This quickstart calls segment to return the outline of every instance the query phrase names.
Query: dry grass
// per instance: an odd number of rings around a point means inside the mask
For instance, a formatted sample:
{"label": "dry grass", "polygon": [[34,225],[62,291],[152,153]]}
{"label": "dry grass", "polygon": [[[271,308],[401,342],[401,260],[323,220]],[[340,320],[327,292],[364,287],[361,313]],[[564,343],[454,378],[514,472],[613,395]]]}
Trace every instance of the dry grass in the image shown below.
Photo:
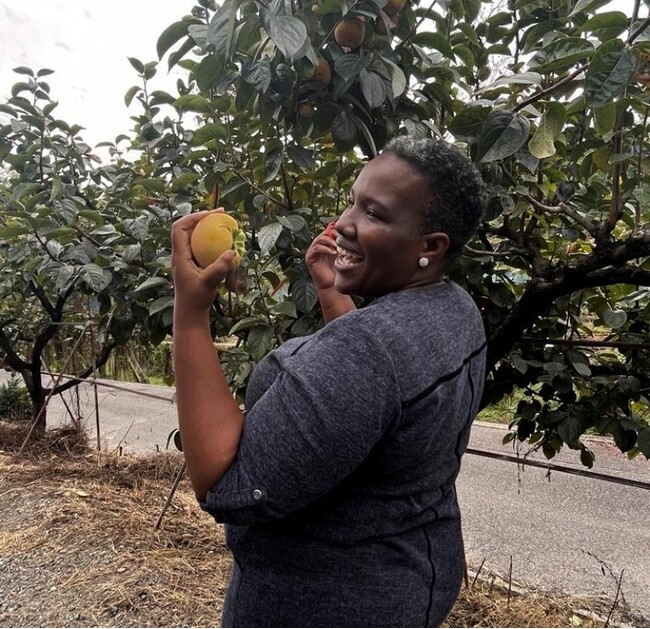
{"label": "dry grass", "polygon": [[[52,435],[19,456],[15,453],[22,443],[11,426],[0,424],[0,512],[0,626],[208,627],[220,624],[221,604],[230,569],[230,557],[224,545],[222,528],[198,509],[186,479],[181,482],[159,531],[154,527],[183,458],[178,454],[159,454],[147,457],[107,456],[91,452],[70,435]],[[602,627],[612,604],[516,589],[508,595],[508,585],[494,575],[472,575],[447,622],[448,627]],[[616,614],[609,626],[630,621]]]}

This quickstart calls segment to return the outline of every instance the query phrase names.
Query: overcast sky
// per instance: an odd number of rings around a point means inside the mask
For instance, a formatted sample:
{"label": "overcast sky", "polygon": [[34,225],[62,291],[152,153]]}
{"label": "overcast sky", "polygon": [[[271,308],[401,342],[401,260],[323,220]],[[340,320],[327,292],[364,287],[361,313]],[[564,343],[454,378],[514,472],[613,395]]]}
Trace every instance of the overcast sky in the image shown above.
{"label": "overcast sky", "polygon": [[[53,100],[60,101],[55,115],[71,124],[80,124],[87,129],[80,134],[91,145],[107,140],[113,141],[117,135],[129,130],[133,124],[129,117],[139,112],[136,102],[127,110],[123,94],[139,80],[126,57],[135,57],[146,63],[157,60],[156,45],[158,37],[166,27],[189,12],[194,4],[193,0],[31,0],[0,0],[0,100],[9,97],[12,84],[22,79],[11,70],[18,66],[53,69],[55,73],[47,77]],[[172,90],[178,76],[167,74],[166,66],[162,66],[152,81],[154,89]]]}
{"label": "overcast sky", "polygon": [[[124,93],[139,79],[126,58],[132,56],[146,62],[157,60],[156,45],[158,37],[166,27],[189,12],[195,0],[0,0],[0,100],[10,95],[11,86],[21,78],[11,70],[17,66],[27,66],[36,69],[47,67],[56,73],[48,77],[52,98],[60,103],[56,113],[60,119],[86,127],[81,136],[91,145],[107,140],[111,141],[132,127],[129,117],[139,112],[136,103],[128,110],[124,102]],[[173,86],[180,73],[168,75],[164,65],[152,82],[153,88],[174,92]],[[631,14],[633,0],[613,0],[607,10],[617,9]]]}

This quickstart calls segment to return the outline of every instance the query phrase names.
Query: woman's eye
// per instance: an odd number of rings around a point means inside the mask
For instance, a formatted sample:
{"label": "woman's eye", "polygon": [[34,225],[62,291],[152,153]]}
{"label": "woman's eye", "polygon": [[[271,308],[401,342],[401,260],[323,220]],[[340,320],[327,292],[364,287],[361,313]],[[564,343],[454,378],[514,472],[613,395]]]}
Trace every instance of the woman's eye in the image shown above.
{"label": "woman's eye", "polygon": [[354,199],[352,197],[348,197],[347,200],[347,206],[350,207],[354,204]]}

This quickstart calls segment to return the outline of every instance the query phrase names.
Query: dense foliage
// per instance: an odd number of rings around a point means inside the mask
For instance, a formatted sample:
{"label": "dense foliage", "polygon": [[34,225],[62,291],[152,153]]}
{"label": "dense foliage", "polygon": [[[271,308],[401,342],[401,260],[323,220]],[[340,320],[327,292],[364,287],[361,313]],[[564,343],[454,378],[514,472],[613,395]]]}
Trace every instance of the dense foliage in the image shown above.
{"label": "dense foliage", "polygon": [[[104,346],[121,342],[136,330],[147,341],[158,342],[169,330],[171,301],[167,266],[169,221],[196,208],[223,205],[246,225],[250,250],[241,272],[248,289],[240,296],[224,294],[215,307],[215,336],[235,336],[241,342],[223,355],[234,389],[242,395],[252,366],[285,337],[308,333],[321,324],[316,295],[303,263],[304,250],[317,230],[344,207],[347,189],[361,162],[375,155],[395,133],[438,134],[458,144],[478,165],[491,191],[487,213],[476,238],[455,268],[452,276],[467,287],[481,309],[489,337],[489,367],[484,405],[518,390],[523,393],[510,437],[541,448],[550,459],[565,444],[579,451],[583,464],[591,466],[594,457],[580,438],[589,431],[612,435],[622,452],[650,456],[649,391],[650,373],[645,343],[649,326],[650,186],[648,136],[650,49],[648,7],[633,1],[629,15],[600,0],[517,0],[501,6],[479,0],[407,1],[388,0],[272,2],[202,0],[161,34],[156,47],[163,64],[184,69],[175,94],[149,89],[159,66],[130,59],[141,80],[125,96],[126,106],[138,107],[135,130],[112,147],[114,163],[90,169],[91,150],[76,142],[76,131],[51,118],[52,105],[40,75],[30,75],[2,110],[12,118],[0,131],[0,157],[11,169],[2,203],[4,256],[11,260],[3,286],[25,276],[14,295],[33,295],[42,306],[85,293],[96,297]],[[21,321],[3,322],[3,351],[25,335]],[[614,347],[584,347],[584,339],[628,344]],[[65,149],[50,148],[54,136]]]}

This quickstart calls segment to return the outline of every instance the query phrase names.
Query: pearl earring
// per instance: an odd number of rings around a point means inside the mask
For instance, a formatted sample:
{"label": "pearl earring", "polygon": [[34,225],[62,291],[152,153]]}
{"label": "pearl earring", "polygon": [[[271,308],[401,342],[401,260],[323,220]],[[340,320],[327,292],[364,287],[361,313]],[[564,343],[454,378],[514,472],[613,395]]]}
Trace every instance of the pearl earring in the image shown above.
{"label": "pearl earring", "polygon": [[425,257],[420,257],[418,261],[419,266],[424,268],[425,267],[429,265],[429,259]]}

